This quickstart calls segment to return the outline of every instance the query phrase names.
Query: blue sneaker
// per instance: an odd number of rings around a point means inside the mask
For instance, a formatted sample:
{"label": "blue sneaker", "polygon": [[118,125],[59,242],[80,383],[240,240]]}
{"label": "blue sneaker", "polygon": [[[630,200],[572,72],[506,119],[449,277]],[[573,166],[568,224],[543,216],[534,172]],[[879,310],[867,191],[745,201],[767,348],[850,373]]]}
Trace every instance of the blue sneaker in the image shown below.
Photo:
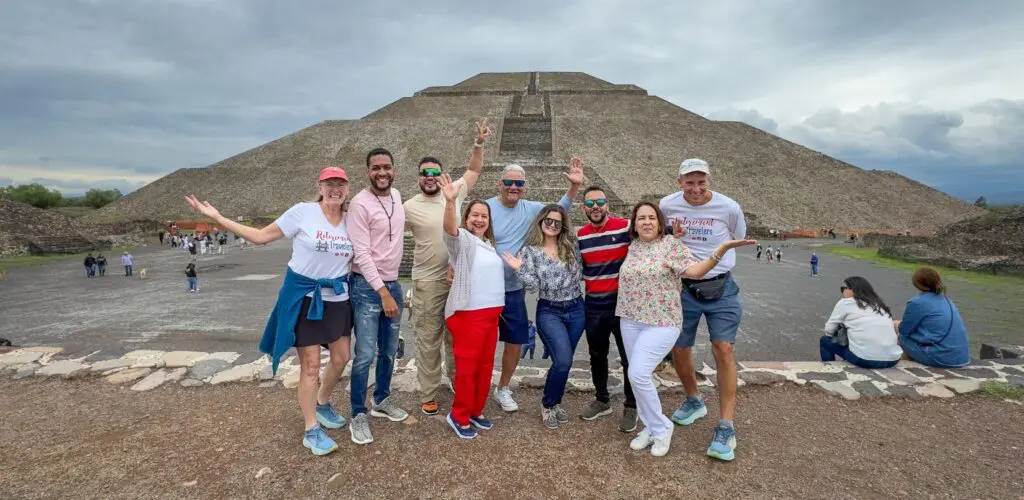
{"label": "blue sneaker", "polygon": [[707,451],[707,455],[714,458],[725,461],[730,461],[734,459],[735,455],[734,451],[737,445],[735,431],[734,427],[720,423],[716,428],[713,440],[710,445]]}
{"label": "blue sneaker", "polygon": [[470,417],[470,421],[472,425],[481,430],[489,430],[493,428],[493,423],[488,419],[482,415],[475,417]]}
{"label": "blue sneaker", "polygon": [[322,405],[321,404],[317,404],[315,415],[317,422],[324,427],[332,429],[339,429],[345,426],[346,422],[344,417],[336,413],[331,404],[329,402]]}
{"label": "blue sneaker", "polygon": [[679,425],[690,425],[700,418],[704,417],[707,413],[707,409],[703,399],[696,397],[687,397],[679,408],[672,415],[671,420]]}
{"label": "blue sneaker", "polygon": [[306,431],[303,440],[303,445],[311,450],[314,455],[321,456],[326,455],[338,449],[338,447],[335,441],[329,437],[323,429],[320,424],[316,424],[314,427]]}
{"label": "blue sneaker", "polygon": [[449,413],[446,419],[448,423],[455,431],[459,438],[464,439],[472,439],[477,436],[477,432],[472,426],[466,427],[462,427],[453,420],[451,413]]}

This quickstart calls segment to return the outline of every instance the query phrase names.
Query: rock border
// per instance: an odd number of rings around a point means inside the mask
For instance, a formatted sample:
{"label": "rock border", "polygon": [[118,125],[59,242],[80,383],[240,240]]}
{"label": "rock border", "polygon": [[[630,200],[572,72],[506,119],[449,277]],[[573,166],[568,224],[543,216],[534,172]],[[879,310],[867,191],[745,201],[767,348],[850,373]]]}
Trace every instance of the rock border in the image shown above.
{"label": "rock border", "polygon": [[[101,379],[111,384],[130,385],[132,391],[148,391],[171,382],[188,387],[251,382],[267,388],[278,386],[291,389],[298,385],[299,367],[294,355],[282,359],[277,374],[272,374],[270,359],[265,355],[245,364],[234,364],[243,354],[234,352],[218,352],[138,350],[126,353],[119,358],[89,361],[96,353],[74,359],[54,359],[63,349],[59,347],[27,347],[0,354],[0,374],[15,380],[37,377],[58,377],[62,379]],[[786,383],[812,387],[848,400],[882,397],[922,398],[927,397],[948,398],[977,391],[983,381],[1005,382],[1018,386],[1024,384],[1024,359],[978,360],[968,367],[947,370],[928,367],[912,361],[901,361],[896,367],[876,370],[858,368],[843,361],[825,362],[738,362],[739,386],[769,386]],[[391,390],[411,393],[417,390],[417,369],[414,357],[397,360]],[[520,366],[513,377],[512,387],[543,387],[548,368]],[[654,382],[659,391],[678,389],[681,385],[670,365],[654,373]],[[571,370],[567,391],[594,391],[588,369]],[[705,390],[713,390],[716,371],[705,363],[698,373],[699,385]],[[610,369],[610,392],[621,394],[623,375],[620,365]],[[348,378],[351,368],[350,363],[341,378]],[[325,351],[321,360],[324,367],[329,357]],[[501,373],[494,371],[493,378],[496,383]]]}

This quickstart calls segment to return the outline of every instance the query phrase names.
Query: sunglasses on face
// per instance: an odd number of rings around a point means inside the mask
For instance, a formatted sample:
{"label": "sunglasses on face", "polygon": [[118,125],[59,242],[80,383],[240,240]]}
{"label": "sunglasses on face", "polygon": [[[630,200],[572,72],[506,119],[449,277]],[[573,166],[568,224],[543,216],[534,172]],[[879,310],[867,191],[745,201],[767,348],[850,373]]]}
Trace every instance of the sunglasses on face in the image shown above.
{"label": "sunglasses on face", "polygon": [[505,187],[512,187],[513,185],[516,187],[523,187],[526,181],[524,180],[502,179],[502,182]]}
{"label": "sunglasses on face", "polygon": [[594,206],[601,207],[606,206],[607,200],[605,199],[596,199],[592,200],[585,200],[585,206],[589,208],[593,208]]}
{"label": "sunglasses on face", "polygon": [[441,171],[439,169],[431,168],[425,168],[420,171],[420,176],[427,177],[438,177],[441,175]]}
{"label": "sunglasses on face", "polygon": [[550,218],[546,218],[541,221],[545,226],[556,229],[560,229],[563,224],[561,220]]}
{"label": "sunglasses on face", "polygon": [[849,287],[842,285],[840,288],[841,293],[843,293],[847,290],[849,290]]}

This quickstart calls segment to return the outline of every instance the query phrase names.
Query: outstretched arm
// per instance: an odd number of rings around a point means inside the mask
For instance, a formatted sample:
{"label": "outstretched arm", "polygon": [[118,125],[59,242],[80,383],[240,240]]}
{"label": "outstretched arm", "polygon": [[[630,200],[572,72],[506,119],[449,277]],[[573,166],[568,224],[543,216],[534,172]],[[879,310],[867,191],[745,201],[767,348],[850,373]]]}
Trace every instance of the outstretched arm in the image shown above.
{"label": "outstretched arm", "polygon": [[458,223],[456,211],[456,200],[458,196],[459,188],[452,182],[449,174],[445,173],[438,178],[438,182],[441,186],[446,202],[443,217],[443,228],[444,232],[451,236],[458,237]]}
{"label": "outstretched arm", "polygon": [[583,168],[583,159],[573,156],[570,160],[569,173],[563,173],[570,182],[570,186],[563,198],[558,203],[567,212],[571,212],[572,208],[572,202],[577,196],[584,181]]}
{"label": "outstretched arm", "polygon": [[467,192],[472,191],[479,179],[482,170],[484,153],[483,146],[486,140],[490,135],[491,132],[486,117],[476,123],[477,134],[474,143],[467,170],[461,178],[466,184]]}
{"label": "outstretched arm", "polygon": [[218,210],[207,201],[199,202],[195,196],[191,195],[185,197],[186,202],[192,207],[207,217],[211,218],[219,225],[247,240],[256,244],[266,244],[284,237],[283,231],[279,228],[277,224],[273,223],[261,229],[254,228],[231,220],[221,215]]}
{"label": "outstretched arm", "polygon": [[[701,279],[716,266],[728,250],[739,247],[756,244],[756,240],[732,240],[723,244],[716,249],[708,259],[686,266],[685,270],[681,273],[684,277],[692,279]],[[689,255],[688,249],[685,254]]]}

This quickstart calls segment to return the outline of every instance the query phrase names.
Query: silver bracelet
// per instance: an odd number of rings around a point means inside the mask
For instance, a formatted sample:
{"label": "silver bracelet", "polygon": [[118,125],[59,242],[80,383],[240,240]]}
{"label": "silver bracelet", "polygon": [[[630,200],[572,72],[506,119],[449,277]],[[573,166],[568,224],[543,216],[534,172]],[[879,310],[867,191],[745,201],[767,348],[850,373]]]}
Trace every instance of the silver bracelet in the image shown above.
{"label": "silver bracelet", "polygon": [[717,264],[717,262],[721,262],[722,258],[723,257],[718,256],[714,251],[711,255],[711,257]]}
{"label": "silver bracelet", "polygon": [[478,143],[474,142],[474,148],[481,148],[483,147],[483,143]]}

